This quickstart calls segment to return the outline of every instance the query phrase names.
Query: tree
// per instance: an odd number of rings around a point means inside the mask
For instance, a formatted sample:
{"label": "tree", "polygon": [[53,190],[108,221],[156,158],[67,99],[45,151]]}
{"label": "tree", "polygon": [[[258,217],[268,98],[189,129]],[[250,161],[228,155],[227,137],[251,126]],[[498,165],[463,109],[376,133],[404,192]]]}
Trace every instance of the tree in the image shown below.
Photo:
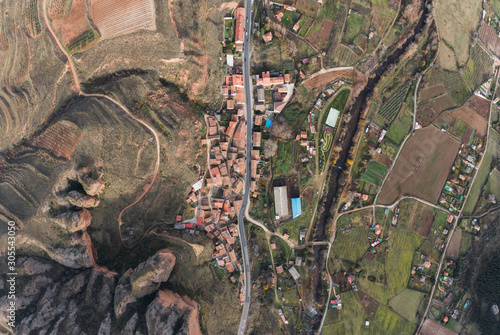
{"label": "tree", "polygon": [[290,140],[292,137],[292,129],[288,123],[286,122],[282,116],[278,116],[275,120],[270,129],[272,135],[276,138],[278,138],[284,140]]}

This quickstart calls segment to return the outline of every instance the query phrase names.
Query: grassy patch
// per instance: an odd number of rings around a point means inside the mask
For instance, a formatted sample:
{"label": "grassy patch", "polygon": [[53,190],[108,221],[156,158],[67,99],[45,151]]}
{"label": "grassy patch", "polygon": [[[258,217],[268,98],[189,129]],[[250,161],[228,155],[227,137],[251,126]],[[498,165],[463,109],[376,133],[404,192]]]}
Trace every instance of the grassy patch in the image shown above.
{"label": "grassy patch", "polygon": [[351,12],[351,13],[347,19],[347,24],[345,36],[345,40],[344,40],[346,44],[352,44],[357,35],[361,32],[361,29],[363,25],[363,16],[357,13],[355,13]]}
{"label": "grassy patch", "polygon": [[300,127],[302,123],[307,116],[307,112],[300,109],[297,104],[288,104],[284,109],[281,114],[292,128],[295,131],[299,130]]}
{"label": "grassy patch", "polygon": [[405,106],[399,113],[395,120],[392,123],[386,135],[386,137],[398,146],[400,145],[406,135],[410,132],[413,122],[413,111],[412,113],[413,105],[413,99],[408,99],[408,103]]}
{"label": "grassy patch", "polygon": [[331,250],[333,257],[344,260],[354,263],[366,252],[369,247],[367,237],[370,230],[368,226],[362,226],[357,228],[352,229],[349,233],[346,234],[339,231],[337,233],[336,238]]}
{"label": "grassy patch", "polygon": [[371,161],[367,166],[367,168],[365,172],[361,175],[361,180],[364,180],[369,182],[378,186],[380,186],[383,179],[387,171],[387,167],[384,165],[375,161]]}
{"label": "grassy patch", "polygon": [[418,318],[417,314],[418,308],[425,294],[421,292],[409,289],[406,289],[392,299],[390,300],[389,304],[392,308],[395,311],[406,319],[413,323],[417,322]]}
{"label": "grassy patch", "polygon": [[421,237],[408,231],[396,228],[392,232],[390,236],[390,250],[387,255],[386,266],[388,289],[390,295],[394,295],[399,293],[407,286],[410,276],[410,271],[415,251],[419,247],[423,240]]}
{"label": "grassy patch", "polygon": [[477,176],[470,192],[469,197],[466,203],[463,211],[465,216],[472,213],[480,195],[489,173],[490,169],[491,163],[494,157],[498,157],[498,153],[500,146],[500,136],[496,131],[492,130],[490,132],[488,148],[486,153],[483,157],[483,161],[479,170]]}

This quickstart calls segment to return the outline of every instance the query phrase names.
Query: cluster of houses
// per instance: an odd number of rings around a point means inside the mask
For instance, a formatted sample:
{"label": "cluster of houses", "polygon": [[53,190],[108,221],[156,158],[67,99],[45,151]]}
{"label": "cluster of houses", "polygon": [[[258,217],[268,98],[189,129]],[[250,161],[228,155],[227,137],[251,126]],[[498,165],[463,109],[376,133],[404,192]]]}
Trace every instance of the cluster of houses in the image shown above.
{"label": "cluster of houses", "polygon": [[462,202],[474,170],[483,153],[484,148],[481,142],[476,139],[469,145],[462,144],[461,148],[456,159],[451,172],[447,180],[439,201],[444,207],[449,208],[457,212]]}

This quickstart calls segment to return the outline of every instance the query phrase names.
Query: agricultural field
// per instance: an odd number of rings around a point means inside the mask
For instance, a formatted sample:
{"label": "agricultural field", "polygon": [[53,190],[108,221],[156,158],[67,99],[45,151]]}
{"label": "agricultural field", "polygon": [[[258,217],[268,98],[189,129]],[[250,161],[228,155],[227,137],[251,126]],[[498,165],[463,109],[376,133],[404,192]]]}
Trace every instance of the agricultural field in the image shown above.
{"label": "agricultural field", "polygon": [[486,24],[482,24],[479,30],[479,34],[478,35],[480,40],[486,45],[489,50],[493,52],[496,56],[500,57],[500,38],[497,34],[494,28]]}
{"label": "agricultural field", "polygon": [[448,246],[448,248],[446,252],[446,257],[456,261],[458,259],[460,248],[462,236],[463,234],[461,229],[456,229]]}
{"label": "agricultural field", "polygon": [[471,89],[474,90],[487,80],[492,75],[493,65],[493,60],[489,56],[477,43],[471,50],[469,59],[463,71],[463,76],[465,80]]}
{"label": "agricultural field", "polygon": [[368,27],[365,25],[370,23],[365,21],[361,14],[356,12],[352,12],[348,17],[343,40],[342,42],[346,44],[352,44],[357,36],[362,32],[366,35],[366,31]]}
{"label": "agricultural field", "polygon": [[419,307],[422,300],[425,296],[425,294],[421,292],[409,289],[406,289],[390,300],[389,304],[392,309],[397,313],[409,321],[415,324],[418,320],[417,313]]}
{"label": "agricultural field", "polygon": [[273,39],[270,43],[261,44],[255,48],[253,54],[251,64],[252,71],[259,73],[265,71],[280,69],[282,68],[282,64],[287,61],[292,60],[285,43],[278,39]]}
{"label": "agricultural field", "polygon": [[388,98],[383,104],[379,111],[378,110],[378,115],[389,123],[391,123],[398,114],[401,109],[403,103],[407,96],[409,90],[413,82],[409,80],[402,85],[397,88]]}
{"label": "agricultural field", "polygon": [[480,136],[484,136],[486,134],[487,122],[487,117],[489,110],[489,101],[481,98],[474,95],[467,101],[465,105],[457,109],[451,111],[452,115],[458,118],[474,129]]}
{"label": "agricultural field", "polygon": [[[91,26],[88,20],[86,10],[86,0],[75,0],[71,2],[71,7],[67,15],[63,16],[64,12],[64,3],[59,4],[61,8],[53,11],[61,13],[59,15],[55,15],[52,21],[52,26],[54,31],[58,36],[62,44],[66,47],[71,43],[79,39],[79,37],[86,33],[87,31],[91,30]],[[99,36],[93,36],[92,41]]]}
{"label": "agricultural field", "polygon": [[152,31],[156,30],[155,12],[155,5],[153,0],[127,0],[123,1],[115,0],[91,0],[91,17],[99,32],[103,40],[131,33],[143,29]]}
{"label": "agricultural field", "polygon": [[482,0],[474,0],[466,2],[458,0],[450,0],[445,2],[438,2],[434,5],[436,14],[436,22],[440,37],[445,40],[448,45],[454,50],[456,60],[459,66],[464,66],[467,61],[470,41],[472,34],[480,20],[481,6]]}
{"label": "agricultural field", "polygon": [[353,66],[360,58],[352,49],[345,45],[341,44],[335,49],[335,51],[334,58],[337,63],[342,66]]}
{"label": "agricultural field", "polygon": [[409,100],[400,111],[396,118],[392,123],[387,132],[385,138],[391,141],[399,147],[405,136],[409,133],[412,128],[413,122],[413,99],[409,99]]}
{"label": "agricultural field", "polygon": [[319,72],[310,77],[305,80],[302,84],[306,89],[310,91],[314,89],[318,89],[323,90],[329,84],[340,79],[349,82],[355,82],[358,76],[358,72],[353,69],[347,69],[341,70],[331,69],[323,72]]}
{"label": "agricultural field", "polygon": [[75,123],[64,120],[56,123],[47,128],[43,133],[36,137],[33,141],[33,145],[39,147],[44,148],[52,152],[55,156],[62,157],[69,160],[83,136],[83,132]]}
{"label": "agricultural field", "polygon": [[[309,15],[315,15],[317,12],[318,8],[320,8],[320,6],[316,1],[310,0],[296,0],[294,6],[300,11],[305,13]],[[329,1],[325,1],[325,5],[327,2]]]}
{"label": "agricultural field", "polygon": [[[420,95],[418,102],[417,115],[417,120],[424,126],[428,125],[440,114],[445,110],[453,107],[461,105],[470,97],[471,93],[461,75],[455,72],[444,71],[433,68],[427,72]],[[444,93],[437,94],[442,91]]]}
{"label": "agricultural field", "polygon": [[334,22],[327,19],[323,19],[323,20],[315,23],[311,28],[308,33],[306,37],[311,43],[319,49],[327,49],[328,43],[329,38],[334,26]]}
{"label": "agricultural field", "polygon": [[380,194],[379,201],[382,204],[389,204],[395,201],[400,195],[409,194],[434,202],[438,200],[458,151],[461,143],[432,126],[419,130],[408,140],[399,157],[392,172],[389,176]]}
{"label": "agricultural field", "polygon": [[41,26],[41,22],[39,17],[38,8],[38,0],[26,0],[25,19],[25,25],[27,29],[30,36],[34,38],[40,35],[42,31]]}
{"label": "agricultural field", "polygon": [[385,176],[387,172],[387,167],[384,165],[375,161],[371,161],[367,166],[366,170],[365,171],[361,176],[361,180],[363,180],[373,184],[379,186],[381,185],[382,181]]}
{"label": "agricultural field", "polygon": [[487,181],[490,170],[492,160],[499,157],[500,147],[500,135],[495,131],[491,129],[490,134],[488,141],[489,142],[488,146],[487,151],[483,156],[483,161],[479,170],[476,172],[477,174],[475,181],[470,191],[468,199],[464,207],[463,211],[464,215],[468,215],[473,214],[477,203],[481,194],[482,189]]}
{"label": "agricultural field", "polygon": [[399,203],[399,207],[400,211],[397,226],[417,234],[422,237],[426,238],[430,230],[435,214],[435,210],[432,208],[418,201],[411,199],[404,199]]}
{"label": "agricultural field", "polygon": [[297,163],[299,155],[300,146],[298,141],[289,141],[285,142],[279,141],[278,144],[277,155],[273,159],[273,163],[274,177],[277,178],[285,177],[296,173],[294,168]]}
{"label": "agricultural field", "polygon": [[345,233],[338,231],[336,235],[335,241],[333,244],[331,252],[332,252],[332,257],[338,259],[347,261],[351,263],[355,263],[363,256],[370,246],[367,237],[368,233],[372,230],[368,226],[364,225],[359,227],[353,228],[349,233]]}
{"label": "agricultural field", "polygon": [[415,234],[403,229],[393,228],[392,233],[389,238],[389,244],[390,248],[387,254],[386,265],[386,272],[388,288],[387,289],[390,297],[400,293],[408,284],[410,277],[411,265],[412,265],[414,253],[421,244],[423,239]]}

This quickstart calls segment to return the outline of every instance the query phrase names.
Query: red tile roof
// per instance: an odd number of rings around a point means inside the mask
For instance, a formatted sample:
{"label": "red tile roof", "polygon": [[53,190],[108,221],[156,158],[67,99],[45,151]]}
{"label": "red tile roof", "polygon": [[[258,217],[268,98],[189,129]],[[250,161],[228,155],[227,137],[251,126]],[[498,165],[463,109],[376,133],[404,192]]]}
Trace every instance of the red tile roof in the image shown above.
{"label": "red tile roof", "polygon": [[236,20],[235,39],[235,43],[238,44],[242,44],[244,39],[244,34],[245,14],[245,9],[239,6],[236,10]]}

